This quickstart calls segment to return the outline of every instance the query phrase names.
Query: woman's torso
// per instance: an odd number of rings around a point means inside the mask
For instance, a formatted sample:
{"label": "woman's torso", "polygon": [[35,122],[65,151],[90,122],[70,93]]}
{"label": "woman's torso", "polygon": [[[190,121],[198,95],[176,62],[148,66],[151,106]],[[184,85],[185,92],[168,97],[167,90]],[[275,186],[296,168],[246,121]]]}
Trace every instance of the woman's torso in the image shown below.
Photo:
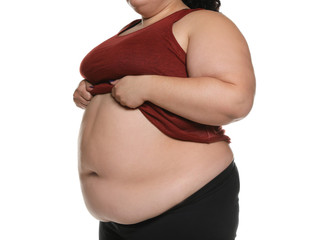
{"label": "woman's torso", "polygon": [[[139,222],[158,215],[185,199],[212,179],[230,164],[233,159],[233,155],[228,143],[222,141],[209,144],[176,140],[165,135],[147,120],[139,110],[125,108],[115,101],[111,94],[95,95],[91,101],[84,113],[79,134],[79,169],[82,191],[88,209],[94,217],[102,221],[113,221],[124,224],[130,224]],[[172,30],[177,41],[186,53],[188,44],[188,22],[193,18],[190,14],[173,24]],[[125,35],[140,29],[134,26],[120,35]]]}

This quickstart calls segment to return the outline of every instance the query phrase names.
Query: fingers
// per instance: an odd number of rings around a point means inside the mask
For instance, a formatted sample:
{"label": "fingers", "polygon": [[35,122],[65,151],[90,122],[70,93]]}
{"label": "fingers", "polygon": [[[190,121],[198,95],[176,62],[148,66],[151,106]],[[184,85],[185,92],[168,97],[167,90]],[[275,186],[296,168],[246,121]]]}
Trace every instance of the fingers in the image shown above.
{"label": "fingers", "polygon": [[114,85],[120,80],[109,80],[110,83]]}
{"label": "fingers", "polygon": [[92,99],[92,95],[86,90],[84,91],[80,91],[80,95],[84,100],[89,101]]}
{"label": "fingers", "polygon": [[86,108],[87,106],[87,105],[91,102],[82,97],[79,90],[77,89],[76,89],[73,95],[73,99],[76,105],[77,106],[81,108]]}
{"label": "fingers", "polygon": [[75,105],[83,109],[86,109],[87,106],[80,103]]}
{"label": "fingers", "polygon": [[93,96],[92,96],[88,90],[92,88],[89,87],[92,86],[91,84],[84,79],[80,82],[78,87],[75,91],[73,95],[73,99],[76,105],[77,106],[83,109],[85,109],[90,102]]}
{"label": "fingers", "polygon": [[84,81],[86,88],[87,92],[88,91],[92,90],[93,85],[87,81],[85,79]]}
{"label": "fingers", "polygon": [[80,96],[87,101],[90,101],[92,98],[92,96],[89,91],[93,89],[89,87],[93,85],[91,84],[85,80],[82,80],[79,85],[78,89],[76,90],[79,90]]}

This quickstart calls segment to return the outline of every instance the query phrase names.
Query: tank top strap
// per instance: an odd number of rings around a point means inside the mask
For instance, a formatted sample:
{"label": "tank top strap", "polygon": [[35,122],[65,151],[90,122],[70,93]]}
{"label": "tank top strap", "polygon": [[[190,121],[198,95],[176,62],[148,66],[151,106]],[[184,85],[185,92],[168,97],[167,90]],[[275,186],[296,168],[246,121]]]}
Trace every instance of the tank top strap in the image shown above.
{"label": "tank top strap", "polygon": [[179,20],[186,15],[194,11],[201,10],[204,8],[195,8],[193,9],[182,9],[175,12],[168,16],[167,17],[164,21],[166,24],[172,24],[177,21]]}
{"label": "tank top strap", "polygon": [[161,21],[161,25],[166,27],[167,30],[172,31],[172,27],[173,23],[174,23],[182,18],[186,15],[194,11],[201,10],[204,8],[195,8],[193,9],[185,9],[179,10],[164,18],[162,22]]}
{"label": "tank top strap", "polygon": [[122,33],[123,31],[127,30],[132,27],[139,22],[140,22],[140,19],[136,19],[134,20],[122,28],[117,34],[118,35]]}
{"label": "tank top strap", "polygon": [[[195,11],[203,9],[204,8],[195,8],[193,9],[182,9],[175,12],[165,17],[150,25],[151,26],[155,24],[159,26],[157,27],[164,26],[168,29],[171,30],[172,24],[180,19],[189,13]],[[122,28],[117,34],[118,35],[127,30],[133,27],[140,22],[141,22],[141,19],[136,19],[134,20]]]}

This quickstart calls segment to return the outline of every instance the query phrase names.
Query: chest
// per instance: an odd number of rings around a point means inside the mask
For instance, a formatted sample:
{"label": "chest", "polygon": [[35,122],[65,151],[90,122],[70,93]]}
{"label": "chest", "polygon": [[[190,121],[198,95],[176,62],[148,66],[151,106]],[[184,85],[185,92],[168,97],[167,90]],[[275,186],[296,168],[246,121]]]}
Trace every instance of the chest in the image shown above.
{"label": "chest", "polygon": [[89,52],[82,61],[80,67],[80,72],[83,77],[94,84],[110,80],[118,79],[128,75],[140,75],[149,74],[187,77],[186,62],[186,53],[188,45],[188,36],[186,31],[182,29],[181,22],[176,22],[169,31],[164,29],[148,29],[133,27],[120,34],[114,36],[98,45]]}

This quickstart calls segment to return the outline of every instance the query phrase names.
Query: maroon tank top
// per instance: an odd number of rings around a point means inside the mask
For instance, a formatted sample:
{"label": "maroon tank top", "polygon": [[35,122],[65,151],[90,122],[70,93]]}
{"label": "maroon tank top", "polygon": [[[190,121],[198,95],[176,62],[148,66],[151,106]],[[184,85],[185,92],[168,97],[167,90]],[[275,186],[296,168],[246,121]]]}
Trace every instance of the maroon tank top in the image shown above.
{"label": "maroon tank top", "polygon": [[[123,32],[141,22],[141,18],[133,21],[120,30],[117,34],[95,47],[85,56],[80,65],[80,72],[83,78],[94,85],[91,95],[110,93],[113,86],[109,81],[119,79],[127,75],[158,75],[180,77],[188,78],[186,66],[186,54],[174,37],[172,30],[172,25],[188,13],[204,8],[198,8],[194,9],[182,9],[175,12],[148,26],[125,35],[118,36]],[[230,142],[230,138],[224,134],[225,132],[221,126],[214,126],[201,124],[184,118],[158,106],[148,101],[137,107],[145,117],[162,132],[168,136],[180,140],[207,143],[222,141]]]}

